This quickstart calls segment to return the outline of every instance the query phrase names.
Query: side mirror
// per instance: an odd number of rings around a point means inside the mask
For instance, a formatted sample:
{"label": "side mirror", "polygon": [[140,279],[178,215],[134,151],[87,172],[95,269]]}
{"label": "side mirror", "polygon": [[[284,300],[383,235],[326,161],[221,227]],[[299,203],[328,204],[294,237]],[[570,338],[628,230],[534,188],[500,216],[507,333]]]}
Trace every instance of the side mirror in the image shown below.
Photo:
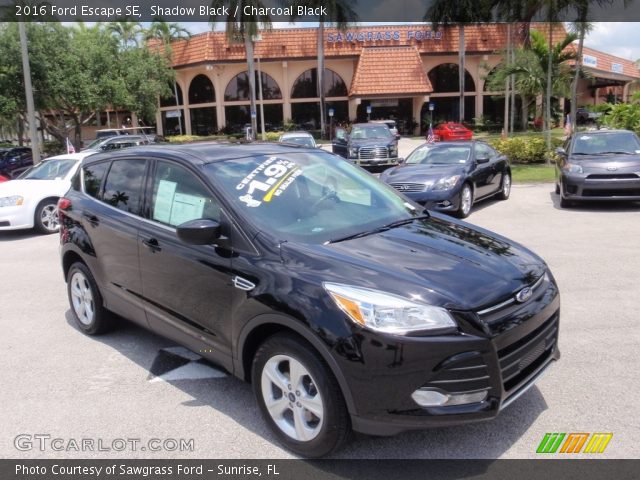
{"label": "side mirror", "polygon": [[221,227],[219,222],[208,219],[199,219],[188,221],[179,225],[176,230],[178,238],[185,243],[192,245],[210,245],[216,243],[216,240],[221,239]]}
{"label": "side mirror", "polygon": [[399,165],[402,164],[406,163],[405,162],[405,159],[403,158],[398,158],[398,160],[397,160]]}
{"label": "side mirror", "polygon": [[476,163],[479,164],[485,164],[489,162],[489,157],[477,157],[476,159]]}
{"label": "side mirror", "polygon": [[557,149],[556,147],[555,153],[566,158],[567,154],[566,150],[562,147],[558,147]]}

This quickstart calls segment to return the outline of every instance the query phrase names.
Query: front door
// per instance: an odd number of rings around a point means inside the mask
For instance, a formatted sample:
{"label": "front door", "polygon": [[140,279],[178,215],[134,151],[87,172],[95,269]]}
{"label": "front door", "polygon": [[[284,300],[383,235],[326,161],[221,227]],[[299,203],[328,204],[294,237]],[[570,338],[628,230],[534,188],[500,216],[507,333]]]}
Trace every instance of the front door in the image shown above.
{"label": "front door", "polygon": [[143,289],[149,323],[151,328],[187,346],[193,350],[228,367],[231,356],[231,301],[233,294],[230,271],[231,260],[228,254],[212,245],[187,245],[177,237],[176,227],[186,221],[203,218],[221,221],[221,210],[218,202],[210,191],[194,172],[179,164],[168,160],[157,160],[149,189],[150,194],[146,211],[147,221],[141,223],[138,240]]}

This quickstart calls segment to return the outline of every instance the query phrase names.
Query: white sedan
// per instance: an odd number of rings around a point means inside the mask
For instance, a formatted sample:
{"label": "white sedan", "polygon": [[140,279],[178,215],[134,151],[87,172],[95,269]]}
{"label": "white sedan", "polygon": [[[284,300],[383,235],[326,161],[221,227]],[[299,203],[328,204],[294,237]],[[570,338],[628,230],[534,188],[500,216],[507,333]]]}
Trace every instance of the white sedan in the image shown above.
{"label": "white sedan", "polygon": [[57,232],[59,228],[57,206],[58,199],[68,191],[71,185],[71,179],[76,172],[83,158],[96,152],[81,152],[47,158],[23,174],[17,179],[0,183],[0,231],[35,228],[40,232],[47,234]]}

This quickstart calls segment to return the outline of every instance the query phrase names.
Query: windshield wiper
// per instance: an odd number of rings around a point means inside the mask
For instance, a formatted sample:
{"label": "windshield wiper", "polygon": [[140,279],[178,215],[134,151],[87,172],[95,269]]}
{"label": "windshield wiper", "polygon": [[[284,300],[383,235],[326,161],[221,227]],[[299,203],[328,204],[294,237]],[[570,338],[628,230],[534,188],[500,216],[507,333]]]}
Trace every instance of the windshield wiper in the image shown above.
{"label": "windshield wiper", "polygon": [[430,218],[430,214],[425,210],[425,214],[418,216],[400,220],[369,230],[349,235],[343,237],[339,237],[335,239],[331,239],[324,243],[329,244],[336,243],[357,238],[359,238],[377,233],[383,232],[404,225],[412,223],[417,220],[426,219]]}
{"label": "windshield wiper", "polygon": [[605,151],[603,152],[599,152],[598,155],[611,154],[622,154],[631,155],[635,154],[633,152],[625,151]]}

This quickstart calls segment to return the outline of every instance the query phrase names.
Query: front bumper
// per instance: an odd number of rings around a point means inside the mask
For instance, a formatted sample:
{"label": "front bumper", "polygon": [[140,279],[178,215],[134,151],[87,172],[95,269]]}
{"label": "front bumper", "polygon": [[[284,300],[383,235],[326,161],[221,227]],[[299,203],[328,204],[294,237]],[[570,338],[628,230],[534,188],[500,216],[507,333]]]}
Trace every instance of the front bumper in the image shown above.
{"label": "front bumper", "polygon": [[[360,370],[353,366],[347,373],[356,407],[352,417],[353,428],[358,432],[375,435],[392,435],[408,430],[460,424],[491,419],[533,386],[536,382],[560,356],[557,340],[558,336],[560,309],[559,293],[554,282],[545,280],[544,287],[539,288],[532,299],[524,304],[514,304],[486,314],[459,312],[455,314],[462,332],[458,335],[423,337],[384,337],[371,333],[362,334],[360,347],[366,369]],[[480,402],[442,407],[421,407],[410,396],[419,388],[437,389],[448,394],[457,394],[486,391],[486,399]]]}
{"label": "front bumper", "polygon": [[32,228],[34,225],[33,220],[33,213],[30,212],[26,205],[17,206],[0,207],[0,231]]}
{"label": "front bumper", "polygon": [[397,190],[417,203],[430,210],[433,210],[445,212],[454,212],[458,210],[460,205],[460,189],[457,185],[454,189],[447,190],[429,191],[425,192],[407,193]]}
{"label": "front bumper", "polygon": [[561,193],[564,198],[568,200],[587,201],[592,200],[603,201],[601,200],[628,201],[640,200],[640,176],[633,174],[604,174],[600,175],[588,174],[574,174],[563,172],[561,178],[562,189]]}

